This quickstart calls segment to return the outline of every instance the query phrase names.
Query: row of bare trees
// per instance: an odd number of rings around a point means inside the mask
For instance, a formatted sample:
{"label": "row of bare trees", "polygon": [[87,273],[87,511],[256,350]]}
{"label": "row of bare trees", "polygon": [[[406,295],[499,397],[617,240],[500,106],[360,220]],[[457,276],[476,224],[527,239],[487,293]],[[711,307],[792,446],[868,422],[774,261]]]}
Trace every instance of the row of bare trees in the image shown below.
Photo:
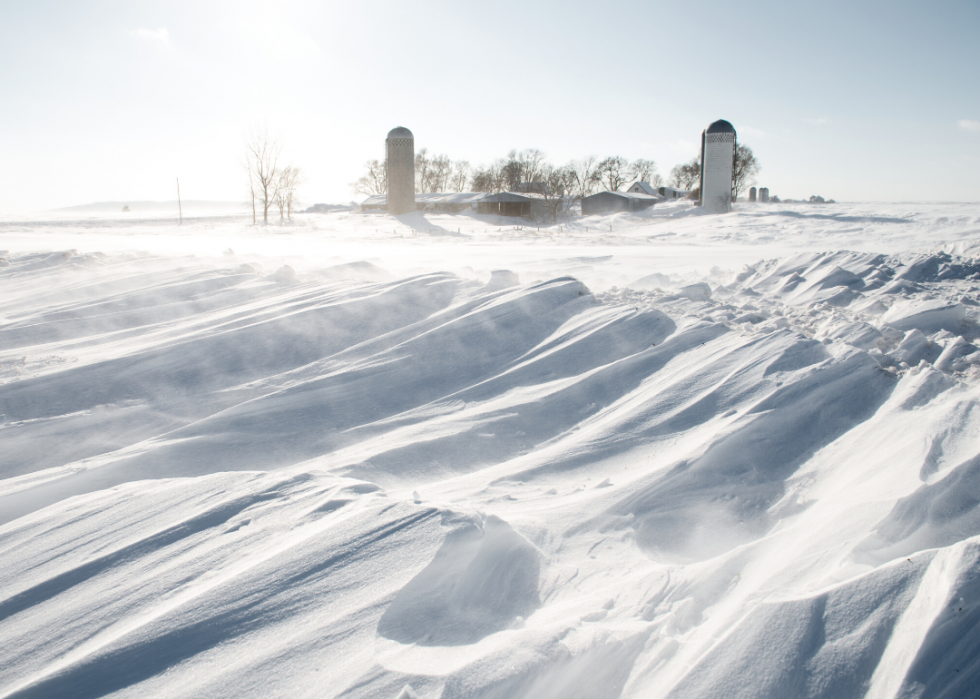
{"label": "row of bare trees", "polygon": [[511,191],[529,187],[533,192],[537,183],[553,179],[557,171],[563,171],[570,183],[571,192],[578,196],[587,196],[605,188],[615,192],[632,181],[646,181],[659,187],[662,183],[654,161],[645,159],[630,161],[620,156],[613,156],[600,160],[595,155],[572,161],[563,166],[555,166],[548,163],[540,150],[528,149],[521,151],[511,150],[505,158],[475,169],[471,182],[472,190],[490,192]]}
{"label": "row of bare trees", "polygon": [[[460,192],[467,191],[466,187],[470,180],[470,164],[466,161],[452,161],[445,155],[430,156],[426,148],[422,148],[415,156],[415,176],[417,192]],[[365,174],[350,186],[357,193],[369,196],[387,193],[387,160],[370,160],[365,165]]]}
{"label": "row of bare trees", "polygon": [[468,162],[464,160],[454,162],[446,155],[429,156],[427,148],[421,148],[415,156],[416,191],[429,193],[440,192],[460,192],[467,191],[466,187],[469,180],[470,166]]}
{"label": "row of bare trees", "polygon": [[[644,159],[629,161],[619,155],[600,160],[594,155],[559,167],[548,163],[543,152],[537,149],[511,150],[505,157],[473,169],[466,160],[454,161],[445,155],[430,156],[426,148],[421,148],[415,158],[416,192],[457,192],[470,191],[495,193],[505,191],[523,190],[536,192],[557,177],[567,184],[567,195],[587,196],[605,188],[615,192],[632,181],[646,181],[656,187],[664,184],[653,160]],[[365,174],[351,185],[354,191],[367,196],[387,193],[387,161],[371,160],[365,164]]]}
{"label": "row of bare trees", "polygon": [[257,207],[262,209],[263,224],[268,224],[269,211],[274,207],[278,209],[281,220],[291,216],[297,204],[297,190],[302,181],[301,171],[298,167],[281,163],[281,143],[276,139],[269,136],[266,130],[252,132],[246,138],[245,156],[243,167],[247,173],[249,187],[248,191],[253,213],[253,224],[257,223]]}
{"label": "row of bare trees", "polygon": [[[658,188],[665,183],[654,161],[646,159],[628,160],[620,156],[612,156],[601,159],[591,156],[559,166],[550,163],[539,149],[511,150],[505,157],[472,169],[467,161],[453,161],[446,155],[430,156],[426,148],[421,148],[415,158],[416,192],[481,192],[526,191],[543,195],[549,209],[565,206],[557,202],[574,201],[602,190],[617,191],[632,182],[643,180]],[[737,144],[734,180],[734,196],[752,184],[760,166],[750,148],[744,144]],[[371,160],[366,163],[366,173],[351,186],[361,195],[387,194],[386,161]],[[671,170],[667,184],[678,189],[695,190],[699,185],[701,167],[699,157],[695,156],[690,162],[677,165]]]}

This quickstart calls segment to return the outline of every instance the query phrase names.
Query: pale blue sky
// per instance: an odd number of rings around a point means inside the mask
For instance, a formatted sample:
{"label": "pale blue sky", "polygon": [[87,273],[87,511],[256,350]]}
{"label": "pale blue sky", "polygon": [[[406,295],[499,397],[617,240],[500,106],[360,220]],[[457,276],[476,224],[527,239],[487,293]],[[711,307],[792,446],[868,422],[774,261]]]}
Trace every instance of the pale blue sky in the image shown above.
{"label": "pale blue sky", "polygon": [[700,131],[717,117],[730,120],[764,166],[758,182],[785,198],[818,194],[843,200],[980,200],[980,2],[650,2],[627,3],[506,1],[487,4],[456,2],[19,2],[0,0],[0,212],[58,207],[104,200],[172,200],[174,177],[179,176],[185,199],[243,199],[244,183],[239,164],[245,131],[262,123],[281,136],[289,159],[304,170],[307,182],[301,192],[306,202],[342,202],[355,198],[348,184],[360,176],[364,160],[382,157],[384,135],[397,124],[414,130],[417,146],[479,165],[515,148],[539,147],[556,163],[589,154],[654,159],[665,176],[672,166],[695,155]]}

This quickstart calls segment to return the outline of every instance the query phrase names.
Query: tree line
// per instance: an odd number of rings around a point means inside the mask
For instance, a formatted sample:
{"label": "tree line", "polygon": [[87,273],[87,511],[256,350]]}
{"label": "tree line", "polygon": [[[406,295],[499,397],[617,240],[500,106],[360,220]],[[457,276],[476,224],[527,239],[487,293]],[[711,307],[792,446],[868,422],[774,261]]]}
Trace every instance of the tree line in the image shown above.
{"label": "tree line", "polygon": [[[474,168],[465,160],[453,161],[445,154],[431,156],[426,148],[421,148],[415,155],[415,189],[420,193],[453,192],[479,192],[530,191],[546,197],[579,198],[604,190],[617,191],[631,182],[644,181],[656,188],[665,184],[653,160],[645,159],[629,160],[620,156],[612,156],[601,159],[592,155],[560,166],[547,162],[544,152],[537,149],[511,150],[505,157]],[[387,193],[387,160],[370,160],[365,165],[365,174],[351,185],[355,192],[368,196]],[[746,187],[751,185],[760,167],[750,148],[744,144],[737,144],[734,180],[735,198]],[[697,193],[701,168],[699,155],[689,162],[676,165],[671,171],[666,183],[672,187]]]}
{"label": "tree line", "polygon": [[[537,149],[511,150],[505,157],[474,168],[466,160],[452,161],[446,154],[431,156],[426,148],[421,148],[415,156],[415,177],[416,191],[420,193],[451,192],[477,192],[530,191],[544,195],[559,190],[566,196],[588,196],[605,188],[614,191],[633,181],[648,181],[654,186],[661,186],[663,182],[654,161],[645,159],[630,161],[620,156],[613,156],[602,159],[591,156],[562,165],[555,165],[547,161],[543,152]],[[365,174],[351,185],[356,192],[368,196],[387,193],[387,160],[370,160],[365,165]]]}

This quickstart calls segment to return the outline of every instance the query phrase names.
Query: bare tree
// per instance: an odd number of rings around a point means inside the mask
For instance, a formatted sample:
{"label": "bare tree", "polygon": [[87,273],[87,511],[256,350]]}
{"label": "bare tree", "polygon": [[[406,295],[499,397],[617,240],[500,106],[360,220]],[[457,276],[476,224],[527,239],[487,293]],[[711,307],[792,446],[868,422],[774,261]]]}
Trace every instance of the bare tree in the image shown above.
{"label": "bare tree", "polygon": [[257,196],[256,192],[255,179],[251,169],[246,163],[243,163],[243,167],[247,173],[249,181],[249,192],[248,190],[253,216],[253,225],[256,225],[256,200]]}
{"label": "bare tree", "polygon": [[491,170],[493,166],[480,166],[474,170],[471,180],[471,187],[473,191],[480,192],[495,192],[493,185],[494,178]]}
{"label": "bare tree", "polygon": [[431,181],[431,160],[428,155],[427,148],[421,148],[415,155],[415,170],[416,192],[425,192],[430,191],[429,188]]}
{"label": "bare tree", "polygon": [[489,165],[479,167],[474,171],[471,182],[472,191],[483,192],[497,193],[506,190],[508,183],[505,170],[506,162],[502,160],[497,160]]}
{"label": "bare tree", "polygon": [[290,174],[285,187],[286,194],[287,216],[290,218],[295,207],[300,203],[297,195],[299,185],[303,184],[303,177],[301,171],[298,167],[290,166],[288,170]]}
{"label": "bare tree", "polygon": [[761,168],[751,149],[745,144],[740,143],[736,145],[733,179],[733,201],[737,200],[738,195],[744,188],[754,184],[755,178]]}
{"label": "bare tree", "polygon": [[643,159],[638,159],[629,164],[627,171],[630,180],[646,182],[653,184],[652,180],[657,176],[657,168],[656,164],[653,160]]}
{"label": "bare tree", "polygon": [[575,174],[576,185],[575,192],[578,197],[582,197],[590,195],[596,192],[601,185],[601,176],[598,170],[598,160],[596,156],[592,155],[572,163],[571,166]]}
{"label": "bare tree", "polygon": [[606,158],[598,164],[597,168],[599,172],[602,183],[607,186],[609,191],[617,191],[629,180],[629,170],[630,164],[626,159],[619,156],[614,156]]}
{"label": "bare tree", "polygon": [[275,202],[280,214],[280,221],[287,217],[291,218],[291,214],[296,202],[296,194],[298,187],[301,182],[301,174],[300,169],[292,166],[286,166],[280,170],[279,179],[276,187]]}
{"label": "bare tree", "polygon": [[244,166],[249,175],[250,189],[253,198],[253,202],[257,201],[262,207],[264,224],[268,224],[268,213],[276,198],[280,172],[279,159],[282,146],[264,130],[256,131],[246,137],[246,157]]}
{"label": "bare tree", "polygon": [[465,161],[458,161],[454,164],[449,181],[449,190],[455,192],[465,192],[469,176],[470,167],[469,162]]}
{"label": "bare tree", "polygon": [[512,150],[507,155],[503,170],[506,181],[506,188],[512,191],[520,189],[522,184],[530,184],[539,181],[542,174],[542,169],[544,165],[544,153],[534,148],[520,151]]}
{"label": "bare tree", "polygon": [[452,161],[445,155],[440,155],[432,158],[430,166],[429,191],[434,192],[444,192],[448,190],[449,186],[449,182],[452,172]]}
{"label": "bare tree", "polygon": [[701,167],[699,157],[695,156],[690,162],[683,164],[678,164],[671,170],[669,184],[673,187],[686,190],[693,190],[700,180]]}
{"label": "bare tree", "polygon": [[543,162],[539,170],[540,193],[542,197],[541,203],[548,209],[553,222],[557,223],[560,215],[568,211],[577,199],[576,192],[578,184],[578,177],[573,164],[557,167]]}
{"label": "bare tree", "polygon": [[367,170],[366,174],[350,185],[356,193],[368,196],[376,195],[387,194],[387,159],[383,161],[371,160],[364,165]]}

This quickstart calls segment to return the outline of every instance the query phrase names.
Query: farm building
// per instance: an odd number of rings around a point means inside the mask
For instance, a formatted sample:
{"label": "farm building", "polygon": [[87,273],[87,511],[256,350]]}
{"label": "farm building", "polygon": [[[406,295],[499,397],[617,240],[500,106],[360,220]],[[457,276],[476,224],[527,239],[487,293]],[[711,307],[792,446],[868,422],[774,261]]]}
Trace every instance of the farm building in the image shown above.
{"label": "farm building", "polygon": [[485,193],[479,192],[461,192],[457,193],[422,193],[416,194],[416,202],[418,210],[450,212],[451,213],[474,210],[477,204],[485,197]]}
{"label": "farm building", "polygon": [[678,199],[682,198],[688,195],[690,191],[666,186],[653,187],[649,182],[642,181],[638,181],[628,188],[626,192],[637,193],[659,196],[667,200]]}
{"label": "farm building", "polygon": [[[463,193],[419,193],[415,194],[416,209],[420,211],[437,211],[455,213],[472,210],[476,208],[477,203],[485,197],[485,193],[461,192]],[[373,195],[361,203],[361,212],[380,212],[387,211],[387,195]]]}
{"label": "farm building", "polygon": [[387,196],[383,194],[370,196],[359,205],[362,212],[382,212],[387,211]]}
{"label": "farm building", "polygon": [[[455,213],[476,211],[481,214],[486,214],[533,219],[539,219],[552,216],[552,212],[545,204],[545,198],[542,194],[530,193],[506,192],[494,194],[482,192],[464,192],[462,193],[419,193],[415,195],[416,207],[417,211],[435,211]],[[387,196],[382,194],[370,196],[361,203],[360,208],[362,212],[387,212]]]}
{"label": "farm building", "polygon": [[502,192],[495,194],[486,194],[478,201],[478,212],[482,214],[489,214],[512,217],[522,217],[531,219],[542,218],[551,214],[543,202],[543,195],[531,193]]}
{"label": "farm building", "polygon": [[657,187],[657,192],[663,197],[668,200],[682,199],[689,195],[691,191],[666,186]]}
{"label": "farm building", "polygon": [[613,212],[627,212],[643,210],[652,206],[657,202],[663,200],[661,196],[630,191],[626,192],[617,192],[606,191],[585,197],[581,201],[582,214],[586,215]]}
{"label": "farm building", "polygon": [[645,194],[653,196],[658,194],[657,190],[649,182],[643,181],[637,181],[626,190],[627,192],[632,193]]}

